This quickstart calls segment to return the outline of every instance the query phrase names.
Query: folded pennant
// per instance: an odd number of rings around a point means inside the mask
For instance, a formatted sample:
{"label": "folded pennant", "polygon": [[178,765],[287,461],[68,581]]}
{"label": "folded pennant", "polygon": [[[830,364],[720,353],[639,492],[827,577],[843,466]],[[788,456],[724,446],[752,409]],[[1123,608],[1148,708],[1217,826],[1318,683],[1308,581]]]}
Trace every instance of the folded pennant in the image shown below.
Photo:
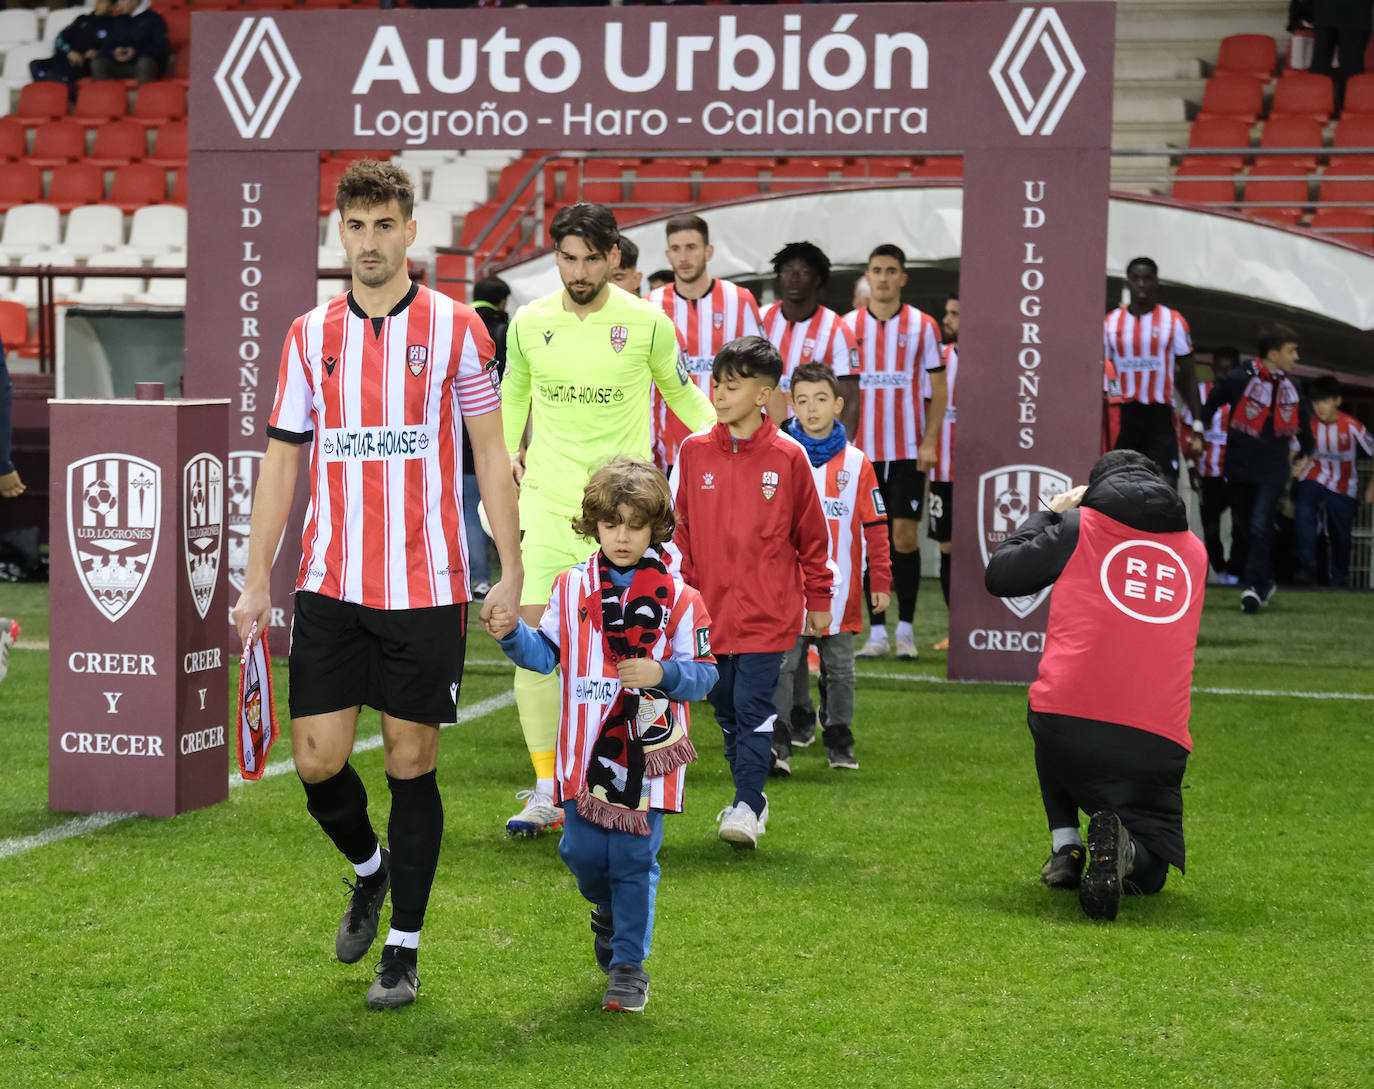
{"label": "folded pennant", "polygon": [[241,660],[236,726],[238,763],[244,780],[259,780],[266,769],[268,752],[279,736],[272,693],[272,683],[267,636],[265,632],[252,639]]}

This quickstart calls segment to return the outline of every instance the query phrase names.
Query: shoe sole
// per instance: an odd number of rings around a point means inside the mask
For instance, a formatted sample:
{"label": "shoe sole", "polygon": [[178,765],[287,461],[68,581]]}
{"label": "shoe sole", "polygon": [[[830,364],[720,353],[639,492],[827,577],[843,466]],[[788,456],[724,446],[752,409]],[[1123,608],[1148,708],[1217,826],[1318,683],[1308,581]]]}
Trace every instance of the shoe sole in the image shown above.
{"label": "shoe sole", "polygon": [[1243,613],[1253,615],[1259,611],[1261,603],[1256,599],[1246,598],[1242,598],[1241,606]]}
{"label": "shoe sole", "polygon": [[757,846],[757,837],[751,837],[745,829],[721,828],[719,838],[737,850],[754,850]]}
{"label": "shoe sole", "polygon": [[629,1005],[623,1004],[613,999],[604,1002],[602,1009],[608,1012],[639,1013],[643,1011],[647,1004],[647,996],[645,1001],[638,1005]]}
{"label": "shoe sole", "polygon": [[799,740],[793,739],[792,744],[793,748],[806,748],[810,747],[815,743],[816,739],[814,733],[812,736],[803,740]]}
{"label": "shoe sole", "polygon": [[1120,820],[1114,813],[1106,812],[1094,815],[1090,820],[1087,837],[1088,864],[1079,889],[1080,904],[1088,917],[1109,922],[1117,917],[1122,891],[1122,883],[1119,871],[1119,842]]}
{"label": "shoe sole", "polygon": [[831,762],[830,767],[834,770],[859,770],[859,765],[856,763],[837,763]]}
{"label": "shoe sole", "polygon": [[539,824],[520,822],[512,820],[507,823],[505,830],[508,836],[520,838],[536,838],[545,831],[557,830],[563,827],[564,823],[563,818],[546,824]]}
{"label": "shoe sole", "polygon": [[410,993],[400,996],[387,995],[374,997],[370,993],[366,1000],[367,1008],[374,1010],[398,1009],[413,1004],[416,999],[416,994]]}

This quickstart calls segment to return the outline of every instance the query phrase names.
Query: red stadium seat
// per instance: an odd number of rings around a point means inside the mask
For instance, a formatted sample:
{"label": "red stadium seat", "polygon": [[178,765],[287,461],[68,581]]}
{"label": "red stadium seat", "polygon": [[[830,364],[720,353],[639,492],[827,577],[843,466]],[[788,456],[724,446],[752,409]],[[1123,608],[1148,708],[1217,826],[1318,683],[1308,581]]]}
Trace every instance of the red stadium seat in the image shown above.
{"label": "red stadium seat", "polygon": [[690,202],[692,186],[689,163],[678,160],[656,160],[642,163],[636,168],[630,198],[634,203],[668,206]]}
{"label": "red stadium seat", "polygon": [[607,204],[620,204],[624,199],[622,177],[623,170],[620,160],[610,159],[591,159],[584,162],[582,168],[581,199],[588,202]]}
{"label": "red stadium seat", "polygon": [[508,164],[500,170],[495,196],[497,202],[502,202],[514,192],[527,175],[531,173],[534,163],[540,158],[539,153],[526,152],[520,158]]}
{"label": "red stadium seat", "polygon": [[1219,117],[1240,119],[1252,125],[1259,117],[1263,108],[1262,86],[1259,81],[1250,76],[1219,73],[1211,77],[1206,83],[1201,108],[1198,115],[1199,119]]}
{"label": "red stadium seat", "polygon": [[37,203],[42,200],[42,170],[27,163],[18,162],[6,164],[0,172],[0,212],[8,211],[12,207],[20,204]]}
{"label": "red stadium seat", "polygon": [[239,0],[193,0],[191,7],[193,12],[216,11],[223,11],[240,8]]}
{"label": "red stadium seat", "polygon": [[[1322,147],[1323,132],[1321,123],[1309,117],[1273,117],[1264,123],[1259,147],[1272,149],[1289,148],[1313,149]],[[1315,169],[1320,155],[1314,150],[1292,155],[1256,157],[1267,163],[1280,162],[1292,168],[1293,172],[1307,172]]]}
{"label": "red stadium seat", "polygon": [[164,124],[170,121],[186,118],[186,89],[181,83],[169,80],[159,80],[144,84],[138,88],[131,117],[139,123],[150,127]]}
{"label": "red stadium seat", "polygon": [[167,181],[165,169],[145,163],[134,163],[116,169],[113,176],[108,203],[114,204],[128,214],[145,205],[167,202]]}
{"label": "red stadium seat", "polygon": [[738,199],[748,199],[761,195],[757,167],[739,165],[737,160],[727,159],[717,163],[709,164],[703,168],[703,177],[699,186],[698,201],[704,203]]}
{"label": "red stadium seat", "polygon": [[[1362,159],[1349,159],[1341,163],[1329,166],[1321,176],[1319,188],[1319,202],[1323,204],[1331,202],[1359,203],[1374,211],[1374,156]],[[1360,180],[1361,176],[1372,180]]]}
{"label": "red stadium seat", "polygon": [[842,169],[841,173],[844,178],[856,178],[891,179],[910,176],[913,164],[909,156],[899,158],[873,158],[849,164]]}
{"label": "red stadium seat", "polygon": [[[1364,211],[1356,209],[1324,208],[1319,207],[1314,214],[1309,227],[1315,231],[1341,231],[1327,235],[1330,239],[1367,248],[1374,248],[1374,211]],[[1352,229],[1357,233],[1350,233]]]}
{"label": "red stadium seat", "polygon": [[49,168],[58,166],[84,158],[86,153],[86,127],[72,118],[62,118],[37,127],[33,147],[26,161],[35,166]]}
{"label": "red stadium seat", "polygon": [[86,79],[79,82],[76,102],[71,112],[73,116],[90,125],[124,117],[127,111],[127,93],[122,80],[99,81]]}
{"label": "red stadium seat", "polygon": [[[1199,204],[1225,204],[1237,200],[1234,179],[1219,180],[1216,176],[1230,172],[1205,163],[1189,165],[1183,165],[1176,171],[1170,194],[1174,199]],[[1199,180],[1195,175],[1212,175],[1211,180]]]}
{"label": "red stadium seat", "polygon": [[[1262,163],[1252,169],[1245,181],[1244,201],[1246,206],[1242,210],[1248,215],[1287,225],[1296,225],[1306,209],[1309,189],[1308,181],[1292,177],[1292,171],[1281,164],[1268,166]],[[1251,207],[1251,203],[1269,203],[1282,202],[1282,206]]]}
{"label": "red stadium seat", "polygon": [[146,130],[136,122],[126,119],[121,119],[104,123],[96,129],[93,149],[85,161],[94,165],[113,168],[143,159],[147,153]]}
{"label": "red stadium seat", "polygon": [[911,171],[913,178],[961,178],[963,174],[963,156],[928,157],[923,163],[913,167]]}
{"label": "red stadium seat", "polygon": [[323,216],[328,214],[337,207],[336,190],[339,181],[350,165],[350,160],[326,158],[320,163],[320,178],[318,200],[318,213]]}
{"label": "red stadium seat", "polygon": [[56,168],[52,174],[46,202],[55,206],[64,214],[81,205],[102,203],[104,195],[104,172],[101,167],[85,162],[78,162]]}
{"label": "red stadium seat", "polygon": [[144,160],[155,165],[172,168],[184,165],[188,158],[188,126],[186,120],[177,120],[158,127],[152,151]]}
{"label": "red stadium seat", "polygon": [[1334,107],[1332,82],[1330,77],[1296,70],[1286,70],[1276,83],[1270,117],[1310,117],[1324,124],[1331,117]]}
{"label": "red stadium seat", "polygon": [[1272,79],[1277,62],[1277,46],[1274,38],[1264,34],[1233,34],[1221,40],[1216,72],[1249,76],[1264,81]]}
{"label": "red stadium seat", "polygon": [[22,124],[10,117],[0,116],[0,162],[11,161],[21,159],[25,156],[27,149],[26,129]]}
{"label": "red stadium seat", "polygon": [[[1332,144],[1332,153],[1329,161],[1333,165],[1352,157],[1368,157],[1374,154],[1374,115],[1351,115],[1348,109],[1336,126]],[[1336,150],[1342,148],[1359,148],[1372,149],[1361,153],[1341,154]]]}
{"label": "red stadium seat", "polygon": [[1342,117],[1374,115],[1374,72],[1367,72],[1349,77],[1347,81],[1342,112]]}
{"label": "red stadium seat", "polygon": [[183,7],[171,9],[158,9],[167,26],[168,40],[171,52],[178,54],[189,51],[191,12]]}
{"label": "red stadium seat", "polygon": [[0,300],[0,341],[7,353],[26,354],[34,346],[29,334],[28,312],[24,304],[13,300]]}
{"label": "red stadium seat", "polygon": [[68,115],[68,89],[65,83],[53,81],[43,81],[24,85],[21,89],[19,101],[11,116],[21,124],[29,128]]}
{"label": "red stadium seat", "polygon": [[[497,224],[485,238],[477,254],[498,260],[514,251],[521,241],[521,232],[518,226],[521,216],[517,209],[511,209]],[[500,206],[499,202],[493,201],[474,209],[464,217],[459,245],[465,249],[474,246],[480,233],[493,219]]]}
{"label": "red stadium seat", "polygon": [[[1188,147],[1200,149],[1247,149],[1250,143],[1249,124],[1241,119],[1216,117],[1194,121],[1190,129]],[[1240,172],[1249,157],[1240,151],[1234,155],[1210,155],[1184,156],[1181,166],[1204,166],[1208,169],[1202,172],[1218,174]]]}
{"label": "red stadium seat", "polygon": [[773,193],[825,188],[829,182],[829,168],[817,160],[794,159],[787,162],[775,165],[772,169],[769,191]]}

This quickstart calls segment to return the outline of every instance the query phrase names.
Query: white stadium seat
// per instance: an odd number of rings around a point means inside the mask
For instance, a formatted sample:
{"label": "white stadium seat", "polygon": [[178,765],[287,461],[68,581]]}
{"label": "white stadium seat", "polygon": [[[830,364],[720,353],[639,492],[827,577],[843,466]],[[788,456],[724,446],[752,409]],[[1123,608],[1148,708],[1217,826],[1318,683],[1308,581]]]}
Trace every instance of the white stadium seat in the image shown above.
{"label": "white stadium seat", "polygon": [[[150,279],[147,288],[136,300],[142,303],[153,305],[184,308],[186,304],[186,282],[184,278]],[[186,259],[184,251],[174,251],[157,255],[151,264],[155,268],[185,268]]]}
{"label": "white stadium seat", "polygon": [[[36,267],[45,265],[58,266],[74,266],[77,262],[75,255],[62,249],[34,250],[20,255],[13,263],[22,266]],[[24,304],[31,309],[36,307],[38,302],[38,282],[36,277],[23,277],[15,276],[13,293],[9,297]],[[57,277],[54,282],[55,301],[63,302],[76,290],[78,283],[76,277]]]}
{"label": "white stadium seat", "polygon": [[88,258],[100,253],[120,248],[124,243],[123,233],[124,229],[122,210],[112,205],[80,205],[68,214],[62,247],[79,258]]}
{"label": "white stadium seat", "polygon": [[162,204],[142,207],[134,210],[127,249],[144,257],[154,257],[160,254],[177,250],[185,250],[187,242],[187,212],[184,207],[168,204]]}
{"label": "white stadium seat", "polygon": [[0,256],[7,264],[25,253],[56,248],[59,244],[59,224],[60,216],[56,207],[44,204],[25,204],[12,207],[4,216],[4,225],[0,235]]}
{"label": "white stadium seat", "polygon": [[463,214],[488,200],[490,187],[489,172],[482,163],[460,161],[441,165],[435,168],[430,181],[428,204],[447,206],[454,214]]}
{"label": "white stadium seat", "polygon": [[[146,281],[141,277],[124,277],[108,278],[87,276],[82,278],[81,287],[69,298],[73,304],[96,305],[120,305],[129,303],[146,291]],[[86,268],[112,268],[141,266],[141,259],[128,249],[94,255],[87,263]]]}

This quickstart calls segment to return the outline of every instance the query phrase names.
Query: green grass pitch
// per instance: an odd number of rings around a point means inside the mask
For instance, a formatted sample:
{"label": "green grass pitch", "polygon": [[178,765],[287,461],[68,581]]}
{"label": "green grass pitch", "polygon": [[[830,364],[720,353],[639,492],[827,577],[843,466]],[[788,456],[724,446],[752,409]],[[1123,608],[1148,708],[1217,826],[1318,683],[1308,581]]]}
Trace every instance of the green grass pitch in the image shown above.
{"label": "green grass pitch", "polygon": [[[797,752],[791,780],[769,785],[773,818],[756,854],[736,854],[715,838],[714,815],[731,797],[713,716],[703,704],[692,727],[702,758],[689,774],[686,813],[667,822],[648,1008],[643,1016],[603,1014],[585,906],[556,855],[556,840],[509,841],[501,830],[530,774],[500,654],[479,631],[472,636],[463,705],[493,700],[498,709],[444,730],[439,773],[447,810],[443,853],[420,953],[421,1000],[409,1010],[373,1014],[362,1005],[377,953],[350,967],[332,959],[347,867],[307,815],[292,773],[234,787],[226,804],[172,819],[130,818],[60,841],[28,846],[72,819],[46,810],[46,588],[0,587],[0,615],[18,615],[25,629],[0,692],[0,1089],[39,1087],[416,1087],[970,1087],[1273,1087],[1359,1089],[1374,1084],[1374,999],[1369,911],[1374,859],[1372,596],[1283,593],[1258,617],[1241,615],[1236,590],[1210,589],[1199,648],[1185,804],[1190,869],[1154,898],[1127,900],[1113,925],[1086,921],[1073,894],[1043,889],[1037,875],[1049,849],[1024,720],[1024,688],[943,683],[944,655],[928,650],[947,622],[936,584],[925,582],[918,612],[919,662],[862,663],[856,722],[858,773],[831,772],[819,746]],[[388,802],[379,748],[356,757],[382,831]],[[366,713],[359,736],[376,735],[377,716]],[[286,730],[271,759],[289,758]]]}

